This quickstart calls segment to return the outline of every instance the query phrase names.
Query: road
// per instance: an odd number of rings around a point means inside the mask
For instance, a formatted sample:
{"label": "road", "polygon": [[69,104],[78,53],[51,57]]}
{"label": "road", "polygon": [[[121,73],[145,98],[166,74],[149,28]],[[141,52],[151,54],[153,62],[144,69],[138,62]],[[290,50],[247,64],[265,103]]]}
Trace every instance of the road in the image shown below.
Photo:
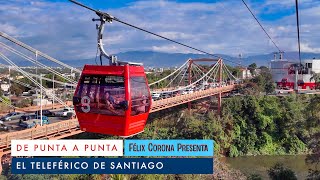
{"label": "road", "polygon": [[[13,128],[13,130],[7,131],[0,131],[0,134],[4,134],[10,132],[19,131],[25,129],[25,128],[20,127],[19,124],[19,120],[14,120],[10,121],[5,121],[4,124],[7,125],[12,126]],[[62,121],[67,120],[67,118],[63,117],[48,117],[49,119],[50,124]],[[52,110],[52,112],[56,112],[61,111],[64,109],[62,108],[58,108],[60,109],[56,109]],[[27,113],[25,114],[29,114],[31,113]]]}

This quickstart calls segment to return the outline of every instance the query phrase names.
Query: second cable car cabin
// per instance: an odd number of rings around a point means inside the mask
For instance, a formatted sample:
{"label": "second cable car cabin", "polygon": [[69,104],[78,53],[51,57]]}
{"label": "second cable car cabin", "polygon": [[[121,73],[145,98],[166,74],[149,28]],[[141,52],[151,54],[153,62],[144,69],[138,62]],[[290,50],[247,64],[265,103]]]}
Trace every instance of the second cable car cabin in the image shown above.
{"label": "second cable car cabin", "polygon": [[82,131],[127,137],[137,134],[143,131],[150,111],[151,101],[150,91],[147,82],[143,66],[138,66],[126,64],[122,66],[109,66],[85,65],[80,79],[74,95],[73,101],[77,117],[80,125]]}

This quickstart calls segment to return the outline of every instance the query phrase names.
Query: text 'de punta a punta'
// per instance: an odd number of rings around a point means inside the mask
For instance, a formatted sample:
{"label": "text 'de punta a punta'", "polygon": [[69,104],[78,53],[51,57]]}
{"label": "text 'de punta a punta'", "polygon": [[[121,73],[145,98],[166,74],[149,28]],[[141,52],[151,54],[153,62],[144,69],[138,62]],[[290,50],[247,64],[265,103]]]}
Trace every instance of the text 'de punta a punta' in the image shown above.
{"label": "text 'de punta a punta'", "polygon": [[86,156],[90,153],[90,156],[123,156],[123,141],[119,140],[35,140],[16,140],[12,142],[11,148],[12,152],[12,156]]}

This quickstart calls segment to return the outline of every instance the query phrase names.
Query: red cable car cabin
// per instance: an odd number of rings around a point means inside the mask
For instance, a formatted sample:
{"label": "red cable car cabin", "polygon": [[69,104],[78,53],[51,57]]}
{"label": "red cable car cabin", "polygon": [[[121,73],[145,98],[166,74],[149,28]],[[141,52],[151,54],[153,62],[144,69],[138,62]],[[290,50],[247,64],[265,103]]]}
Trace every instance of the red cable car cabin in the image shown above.
{"label": "red cable car cabin", "polygon": [[80,125],[80,129],[87,132],[99,133],[104,134],[128,137],[139,133],[143,131],[150,111],[151,101],[150,91],[147,82],[143,66],[127,65],[121,66],[109,66],[85,65],[80,79],[74,95],[73,101],[77,117]]}

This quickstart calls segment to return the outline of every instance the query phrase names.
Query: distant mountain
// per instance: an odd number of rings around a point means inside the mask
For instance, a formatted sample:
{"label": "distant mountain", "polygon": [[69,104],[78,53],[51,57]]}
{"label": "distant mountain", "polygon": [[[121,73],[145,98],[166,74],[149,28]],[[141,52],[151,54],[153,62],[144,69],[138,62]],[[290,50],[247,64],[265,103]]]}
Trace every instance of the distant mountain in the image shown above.
{"label": "distant mountain", "polygon": [[[190,54],[176,53],[168,53],[148,51],[131,51],[129,52],[125,52],[116,54],[119,60],[123,61],[138,62],[143,63],[147,67],[168,67],[179,66],[183,64],[186,60],[190,58],[194,59],[203,58],[212,58],[212,56],[205,55],[201,54],[196,54],[188,53]],[[258,66],[263,66],[261,65],[267,66],[274,57],[273,52],[268,54],[264,54],[245,57],[241,58],[241,64],[244,65],[248,65],[255,62]],[[90,59],[68,60],[61,60],[61,61],[74,67],[83,67],[84,64],[96,64],[94,57]],[[230,62],[231,61],[236,63],[240,62],[239,58],[227,55],[221,54],[216,55],[225,59],[226,64],[236,65]],[[284,58],[294,62],[298,60],[298,52],[287,52],[284,54]],[[302,59],[320,58],[320,53],[302,53]],[[23,61],[19,61],[16,65],[23,66],[33,66],[30,62]],[[49,66],[56,66],[56,64],[49,61],[45,61],[44,63]],[[104,64],[106,64],[108,60],[104,60]],[[99,58],[97,58],[97,62],[99,65]]]}
{"label": "distant mountain", "polygon": [[[117,54],[118,58],[118,59],[126,61],[140,62],[149,67],[168,67],[179,66],[183,64],[187,59],[192,58],[190,59],[209,58],[214,58],[211,56],[200,54],[196,54],[188,53],[190,54],[176,53],[167,53],[148,51],[131,51],[133,52],[129,52],[121,53]],[[217,56],[232,60],[234,60],[234,58],[227,55],[221,55],[217,54]]]}

